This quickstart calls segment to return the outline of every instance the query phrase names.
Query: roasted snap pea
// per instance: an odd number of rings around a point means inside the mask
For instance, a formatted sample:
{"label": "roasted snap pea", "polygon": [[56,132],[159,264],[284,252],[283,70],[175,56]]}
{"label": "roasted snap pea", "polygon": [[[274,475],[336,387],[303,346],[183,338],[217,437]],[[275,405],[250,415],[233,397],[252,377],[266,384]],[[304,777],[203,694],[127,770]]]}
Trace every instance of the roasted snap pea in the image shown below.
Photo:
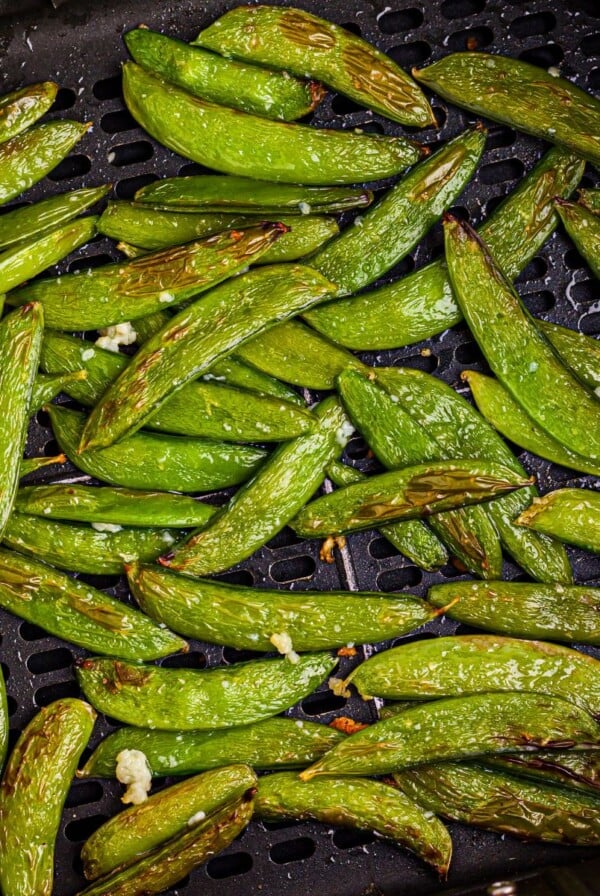
{"label": "roasted snap pea", "polygon": [[9,716],[7,698],[4,676],[0,669],[0,772],[3,769],[8,747],[9,727]]}
{"label": "roasted snap pea", "polygon": [[[600,220],[594,212],[579,204],[559,199],[555,201],[557,211],[566,230],[579,252],[585,260],[596,277],[600,279]],[[599,145],[599,159],[600,157],[600,143]]]}
{"label": "roasted snap pea", "polygon": [[322,777],[318,782],[301,781],[294,772],[281,772],[260,778],[255,805],[255,816],[269,822],[313,819],[331,825],[369,830],[410,849],[421,859],[434,867],[441,876],[446,876],[452,853],[452,841],[446,828],[436,816],[423,810],[419,804],[388,784],[361,778]]}
{"label": "roasted snap pea", "polygon": [[62,639],[99,653],[112,655],[137,662],[157,658],[180,651],[187,651],[187,642],[156,624],[141,613],[120,601],[39,561],[0,548],[0,606]]}
{"label": "roasted snap pea", "polygon": [[113,447],[77,453],[85,421],[84,414],[51,404],[47,406],[54,434],[62,450],[75,465],[84,472],[106,483],[129,488],[189,492],[209,491],[234,485],[247,479],[261,465],[267,453],[251,446],[236,445],[204,439],[192,439],[155,433],[140,432]]}
{"label": "roasted snap pea", "polygon": [[572,369],[579,379],[586,385],[593,390],[600,388],[600,341],[596,338],[560,325],[538,319],[537,324],[565,364]]}
{"label": "roasted snap pea", "polygon": [[38,373],[34,382],[32,391],[29,411],[31,415],[35,414],[40,409],[59,395],[62,391],[67,391],[71,385],[79,384],[86,379],[87,375],[85,370],[78,370],[71,373],[56,375],[48,375]]}
{"label": "roasted snap pea", "polygon": [[247,724],[276,715],[311,693],[327,676],[336,664],[336,658],[324,653],[302,655],[295,664],[284,658],[257,660],[204,670],[168,669],[152,666],[140,667],[112,659],[92,658],[77,661],[76,670],[80,686],[92,704],[102,712],[127,724],[170,731],[186,731],[228,728]]}
{"label": "roasted snap pea", "polygon": [[5,248],[44,234],[66,223],[95,204],[108,193],[110,186],[105,185],[99,187],[82,189],[59,195],[6,212],[0,216],[0,247]]}
{"label": "roasted snap pea", "polygon": [[19,471],[19,477],[22,478],[43,468],[56,464],[64,464],[67,460],[66,455],[62,454],[49,457],[45,456],[22,459]]}
{"label": "roasted snap pea", "polygon": [[542,751],[532,753],[506,754],[496,757],[490,756],[486,758],[486,765],[515,775],[550,784],[554,784],[571,789],[587,791],[598,796],[600,789],[600,751],[590,751],[558,750]]}
{"label": "roasted snap pea", "polygon": [[591,489],[563,488],[549,493],[533,502],[516,520],[517,524],[526,526],[557,538],[562,541],[573,544],[596,553],[600,553],[600,493]]}
{"label": "roasted snap pea", "polygon": [[312,77],[368,108],[402,124],[419,127],[437,123],[427,100],[413,80],[386,55],[358,36],[331,22],[299,9],[282,9],[264,5],[256,7],[239,7],[228,12],[199,34],[194,43],[229,57],[288,71],[301,77]]}
{"label": "roasted snap pea", "polygon": [[596,747],[600,744],[600,727],[587,712],[563,699],[528,693],[482,693],[477,695],[427,702],[367,727],[348,737],[299,776],[305,781],[321,775],[374,775],[385,774],[423,763],[469,758],[490,753],[517,752],[525,748]]}
{"label": "roasted snap pea", "polygon": [[23,730],[7,764],[0,788],[0,888],[2,893],[23,896],[51,896],[54,876],[54,849],[64,802],[73,779],[79,758],[91,734],[96,714],[88,704],[78,699],[61,699],[41,709]]}
{"label": "roasted snap pea", "polygon": [[560,144],[596,164],[600,163],[600,135],[597,124],[600,113],[600,101],[564,78],[556,77],[544,69],[517,59],[477,52],[453,53],[424,69],[413,69],[412,73],[417,80],[441,96],[457,105],[553,143]]}
{"label": "roasted snap pea", "polygon": [[583,586],[540,584],[501,581],[484,583],[462,582],[433,586],[428,593],[428,600],[438,607],[443,607],[446,615],[468,625],[496,633],[525,638],[535,638],[569,642],[573,641],[600,646],[600,589]]}
{"label": "roasted snap pea", "polygon": [[314,431],[281,445],[246,486],[238,490],[229,503],[217,513],[205,528],[194,534],[184,543],[159,559],[160,563],[182,573],[198,576],[207,575],[226,569],[248,557],[284,528],[323,482],[328,464],[340,455],[353,430],[337,398],[328,397],[313,410],[317,421]]}
{"label": "roasted snap pea", "polygon": [[526,781],[506,773],[471,763],[442,763],[405,770],[394,776],[397,784],[406,794],[428,810],[449,819],[503,833],[513,834],[522,839],[582,846],[597,846],[600,842],[600,827],[597,798],[581,793],[570,793],[566,790]]}
{"label": "roasted snap pea", "polygon": [[120,728],[102,741],[78,773],[78,777],[114,777],[118,753],[125,749],[137,749],[144,753],[153,777],[168,775],[186,775],[230,764],[245,763],[258,770],[277,768],[302,768],[317,759],[342,740],[345,735],[330,726],[291,718],[275,717],[244,726],[220,730],[196,732],[157,731],[131,727]]}
{"label": "roasted snap pea", "polygon": [[277,122],[207,102],[191,95],[129,62],[123,66],[123,92],[128,109],[141,126],[168,148],[209,168],[229,174],[285,183],[317,185],[355,184],[397,174],[419,159],[422,149],[405,138],[318,129],[305,125]]}
{"label": "roasted snap pea", "polygon": [[577,196],[578,200],[583,206],[596,214],[600,213],[600,189],[598,188],[579,189]]}
{"label": "roasted snap pea", "polygon": [[0,144],[24,131],[32,125],[48,111],[54,102],[59,88],[56,83],[48,81],[29,85],[22,88],[0,96]]}
{"label": "roasted snap pea", "polygon": [[124,41],[135,62],[188,92],[205,100],[271,119],[290,121],[303,117],[313,110],[324,97],[325,91],[320,84],[300,80],[260,67],[238,63],[145,28],[136,28],[124,34]]}
{"label": "roasted snap pea", "polygon": [[43,304],[46,326],[61,330],[91,330],[138,318],[191,298],[241,271],[267,249],[285,228],[277,223],[261,225],[242,231],[230,231],[188,244],[153,253],[131,261],[110,264],[88,271],[80,271],[50,279],[43,279],[14,291],[8,297],[9,303],[20,305],[26,302],[38,300]]}

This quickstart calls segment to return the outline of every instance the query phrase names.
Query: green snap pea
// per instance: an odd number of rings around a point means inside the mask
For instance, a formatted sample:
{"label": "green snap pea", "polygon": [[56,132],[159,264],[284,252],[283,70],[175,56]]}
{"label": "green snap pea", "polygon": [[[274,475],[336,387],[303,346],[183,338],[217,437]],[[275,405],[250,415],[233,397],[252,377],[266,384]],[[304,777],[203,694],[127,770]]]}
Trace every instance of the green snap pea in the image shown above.
{"label": "green snap pea", "polygon": [[600,189],[596,188],[588,188],[578,190],[578,200],[584,207],[597,214],[600,213]]}
{"label": "green snap pea", "polygon": [[7,698],[4,676],[0,669],[0,773],[3,768],[7,753],[8,748],[9,728],[9,718]]}
{"label": "green snap pea", "polygon": [[104,185],[99,187],[82,189],[59,195],[6,212],[0,216],[0,248],[6,248],[41,235],[67,223],[78,215],[92,206],[108,193],[110,186]]}
{"label": "green snap pea", "polygon": [[557,211],[568,234],[596,277],[600,279],[600,222],[597,215],[582,205],[557,198],[556,203]]}
{"label": "green snap pea", "polygon": [[355,184],[396,174],[415,162],[422,153],[421,148],[404,138],[317,129],[305,125],[277,122],[210,103],[190,95],[132,63],[123,65],[123,87],[126,104],[136,121],[156,139],[170,149],[205,166],[228,174],[286,183],[317,185]]}
{"label": "green snap pea", "polygon": [[566,788],[587,791],[597,796],[600,789],[600,751],[563,751],[537,751],[533,753],[511,754],[495,757],[491,756],[486,758],[486,765],[515,775],[544,783],[559,785]]}
{"label": "green snap pea", "polygon": [[31,126],[49,110],[55,100],[58,90],[58,84],[49,81],[28,85],[22,88],[0,96],[0,144],[21,133]]}
{"label": "green snap pea", "polygon": [[465,624],[500,634],[506,634],[523,638],[535,638],[569,642],[573,641],[600,646],[600,590],[591,587],[562,585],[501,582],[478,583],[462,581],[451,584],[433,586],[428,592],[428,600],[438,607],[443,607],[446,615]]}
{"label": "green snap pea", "polygon": [[140,667],[112,659],[92,658],[77,661],[76,670],[80,686],[92,704],[101,711],[129,725],[171,731],[211,730],[240,726],[271,717],[289,708],[312,692],[327,676],[336,664],[336,658],[322,653],[302,655],[294,665],[286,659],[265,659],[204,670],[168,669],[152,666]]}
{"label": "green snap pea", "polygon": [[564,78],[556,77],[544,69],[513,58],[479,52],[453,53],[424,69],[413,69],[412,74],[420,82],[457,105],[553,143],[560,144],[596,164],[600,163],[600,136],[597,125],[600,108],[600,101]]}
{"label": "green snap pea", "polygon": [[388,784],[361,778],[322,777],[318,782],[302,781],[293,772],[281,772],[260,778],[254,811],[257,817],[270,822],[313,819],[331,825],[369,830],[410,849],[421,859],[434,867],[441,876],[446,877],[452,853],[452,841],[446,828],[436,816],[423,810],[419,804]]}
{"label": "green snap pea", "polygon": [[590,489],[572,488],[564,488],[549,493],[533,502],[516,520],[517,524],[526,526],[557,538],[562,541],[573,544],[596,553],[600,553],[600,494]]}
{"label": "green snap pea", "polygon": [[316,760],[343,739],[345,735],[330,726],[291,718],[275,717],[244,726],[221,730],[194,732],[160,731],[129,727],[120,728],[102,741],[78,773],[78,777],[114,777],[118,754],[124,749],[136,749],[144,753],[153,777],[168,775],[186,775],[229,764],[244,763],[258,770],[277,768],[302,768]]}
{"label": "green snap pea", "polygon": [[79,758],[91,734],[96,714],[88,704],[78,699],[62,699],[42,708],[22,732],[6,767],[0,788],[0,888],[3,893],[24,896],[46,896],[52,892],[54,874],[54,849],[64,802],[75,772]]}
{"label": "green snap pea", "polygon": [[192,94],[208,101],[271,119],[290,121],[303,117],[316,108],[326,92],[318,83],[303,81],[257,66],[238,63],[145,28],[136,28],[123,35],[125,44],[136,63]]}
{"label": "green snap pea", "polygon": [[299,9],[280,9],[264,5],[257,7],[239,7],[228,12],[199,34],[194,43],[226,56],[287,71],[302,77],[312,77],[359,103],[395,121],[415,127],[424,127],[437,122],[425,97],[413,80],[386,55],[358,36],[337,25]]}
{"label": "green snap pea", "polygon": [[407,795],[429,810],[449,819],[503,833],[513,834],[522,839],[582,846],[597,846],[600,842],[600,829],[597,799],[582,793],[574,794],[562,789],[525,781],[504,772],[469,763],[439,763],[406,770],[394,776],[396,782]]}
{"label": "green snap pea", "polygon": [[50,417],[53,431],[61,449],[80,470],[106,483],[136,489],[152,489],[168,491],[195,492],[208,491],[235,485],[249,477],[265,459],[266,453],[258,448],[234,445],[205,439],[191,439],[156,433],[140,432],[115,446],[81,453],[77,451],[85,421],[83,414],[50,404],[46,409]]}
{"label": "green snap pea", "polygon": [[67,460],[66,455],[62,454],[56,456],[48,457],[45,456],[22,459],[19,472],[19,477],[22,478],[43,468],[56,464],[64,464]]}
{"label": "green snap pea", "polygon": [[579,379],[586,385],[593,390],[600,388],[600,341],[596,338],[574,330],[549,322],[539,319],[536,323],[550,342],[565,364],[572,369]]}
{"label": "green snap pea", "polygon": [[45,405],[50,402],[62,392],[67,392],[72,384],[76,390],[78,384],[80,384],[86,379],[87,375],[85,370],[76,370],[70,373],[55,375],[49,375],[38,373],[34,382],[31,397],[29,412],[33,415]]}
{"label": "green snap pea", "polygon": [[0,606],[62,639],[102,654],[108,654],[137,662],[154,659],[187,649],[186,642],[122,602],[37,560],[0,548]]}

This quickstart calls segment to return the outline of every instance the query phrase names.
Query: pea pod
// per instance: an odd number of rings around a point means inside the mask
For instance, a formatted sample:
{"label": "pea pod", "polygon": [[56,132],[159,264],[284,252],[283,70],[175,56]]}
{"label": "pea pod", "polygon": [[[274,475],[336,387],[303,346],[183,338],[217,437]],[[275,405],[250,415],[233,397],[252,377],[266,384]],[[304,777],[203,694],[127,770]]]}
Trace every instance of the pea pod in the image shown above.
{"label": "pea pod", "polygon": [[539,319],[536,323],[550,342],[565,364],[570,367],[580,380],[586,385],[593,390],[600,388],[600,343],[598,339],[580,332],[546,321]]}
{"label": "pea pod", "polygon": [[108,193],[110,186],[104,185],[99,187],[82,189],[59,195],[3,213],[0,217],[0,247],[5,248],[39,236],[67,223],[78,215],[92,206]]}
{"label": "pea pod", "polygon": [[77,390],[77,384],[80,384],[87,378],[86,370],[76,370],[71,373],[67,373],[60,375],[52,375],[38,374],[34,382],[31,397],[29,412],[33,415],[45,405],[51,401],[64,391],[68,393],[69,388],[72,386]]}
{"label": "pea pod", "polygon": [[600,842],[600,829],[597,799],[581,793],[571,794],[567,790],[528,782],[506,773],[469,763],[442,763],[405,770],[394,777],[398,785],[410,797],[432,812],[436,812],[447,818],[498,832],[513,834],[523,839],[583,846],[597,846]]}
{"label": "pea pod", "polygon": [[567,751],[536,751],[535,753],[509,754],[502,756],[486,758],[486,765],[492,768],[501,770],[519,777],[529,778],[540,782],[588,792],[598,796],[600,789],[600,751],[577,751],[569,750]]}
{"label": "pea pod", "polygon": [[3,769],[8,749],[9,727],[9,716],[7,698],[4,676],[0,669],[0,771]]}
{"label": "pea pod", "polygon": [[369,830],[410,849],[421,859],[434,867],[441,876],[446,877],[452,853],[452,841],[447,830],[437,817],[423,810],[419,804],[385,783],[359,778],[322,777],[318,782],[302,781],[293,772],[282,772],[261,777],[256,798],[255,811],[257,817],[269,822],[313,819],[331,825]]}
{"label": "pea pod", "polygon": [[533,502],[516,520],[517,524],[526,526],[557,538],[562,541],[573,544],[596,553],[600,553],[600,493],[589,489],[567,488],[554,491]]}
{"label": "pea pod", "polygon": [[55,100],[58,90],[58,84],[48,81],[29,85],[6,94],[0,97],[0,144],[21,133],[31,126],[49,110]]}
{"label": "pea pod", "polygon": [[6,767],[0,788],[0,888],[3,893],[24,896],[51,896],[54,876],[54,849],[64,802],[75,772],[79,758],[91,734],[96,714],[88,704],[78,699],[62,699],[42,708],[22,732]]}
{"label": "pea pod", "polygon": [[412,74],[418,81],[457,105],[553,143],[561,145],[596,164],[600,163],[600,136],[597,125],[600,108],[600,101],[565,79],[556,77],[544,69],[513,58],[479,52],[453,53],[424,69],[413,69]]}
{"label": "pea pod", "polygon": [[600,189],[596,188],[588,188],[586,189],[582,189],[578,191],[578,200],[583,206],[596,214],[600,213]]}
{"label": "pea pod", "polygon": [[574,641],[600,646],[600,590],[587,586],[578,586],[508,582],[475,583],[463,581],[450,584],[433,586],[428,592],[428,600],[438,607],[444,607],[446,615],[463,623],[495,633],[525,638],[536,638],[570,642]]}
{"label": "pea pod", "polygon": [[358,36],[337,25],[299,9],[280,9],[270,6],[239,7],[228,12],[199,34],[193,43],[230,57],[291,72],[296,75],[312,77],[359,103],[395,121],[419,128],[436,123],[428,102],[414,81],[386,55]]}
{"label": "pea pod", "polygon": [[155,433],[138,433],[116,446],[78,453],[78,448],[85,421],[83,414],[51,404],[47,406],[54,434],[62,450],[75,465],[85,473],[109,484],[123,486],[127,488],[190,492],[209,491],[237,484],[255,472],[266,456],[265,452],[257,448],[201,439],[191,439]]}
{"label": "pea pod", "polygon": [[[580,204],[557,199],[556,204],[557,211],[568,234],[596,277],[600,278],[600,222],[597,215]],[[600,143],[599,145],[599,158],[600,156]]]}
{"label": "pea pod", "polygon": [[285,659],[265,659],[204,670],[168,669],[153,666],[139,667],[114,659],[90,658],[76,662],[76,671],[80,686],[92,704],[108,715],[130,725],[169,731],[179,730],[184,731],[222,729],[248,724],[276,715],[311,693],[326,677],[336,664],[336,659],[327,654],[305,654],[294,664]]}
{"label": "pea pod", "polygon": [[292,718],[276,717],[244,726],[220,730],[196,732],[159,731],[128,727],[120,728],[101,741],[77,776],[82,777],[114,777],[118,754],[124,749],[137,749],[144,753],[153,777],[168,775],[186,775],[235,763],[245,763],[258,770],[277,768],[301,768],[320,757],[344,738],[342,733],[326,725]]}
{"label": "pea pod", "polygon": [[217,55],[145,28],[135,28],[124,35],[125,44],[135,62],[188,92],[205,100],[271,119],[289,121],[306,116],[319,104],[325,93],[320,84],[300,80],[252,65],[246,65],[222,58]]}
{"label": "pea pod", "polygon": [[391,137],[311,128],[307,125],[280,123],[213,104],[192,96],[145,71],[133,63],[123,65],[123,90],[127,107],[138,123],[156,139],[170,149],[207,167],[228,174],[286,183],[317,185],[355,184],[397,174],[416,161],[423,151],[417,145],[401,137]]}
{"label": "pea pod", "polygon": [[188,575],[202,576],[226,569],[251,555],[288,524],[298,511],[323,482],[328,464],[339,456],[353,430],[336,398],[330,397],[319,404],[314,411],[317,421],[314,431],[280,446],[251,480],[215,516],[205,528],[195,533],[185,542],[159,559],[161,564]]}
{"label": "pea pod", "polygon": [[23,478],[48,466],[56,464],[64,464],[67,460],[66,455],[62,454],[49,457],[45,456],[30,458],[26,458],[21,461],[19,473],[19,477]]}

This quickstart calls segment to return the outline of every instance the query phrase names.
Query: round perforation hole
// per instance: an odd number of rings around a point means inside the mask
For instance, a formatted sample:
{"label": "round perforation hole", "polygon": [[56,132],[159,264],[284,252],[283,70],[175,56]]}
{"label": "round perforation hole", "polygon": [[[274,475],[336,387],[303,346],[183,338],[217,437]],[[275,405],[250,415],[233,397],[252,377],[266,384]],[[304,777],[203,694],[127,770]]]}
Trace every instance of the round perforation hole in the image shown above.
{"label": "round perforation hole", "polygon": [[513,20],[510,26],[510,30],[516,37],[521,38],[541,34],[545,34],[552,30],[556,27],[556,18],[553,13],[547,11],[521,16]]}
{"label": "round perforation hole", "polygon": [[55,701],[61,699],[80,696],[79,686],[75,680],[53,683],[47,686],[40,688],[35,691],[35,700],[36,704],[39,708],[46,706]]}
{"label": "round perforation hole", "polygon": [[347,702],[345,698],[337,695],[330,691],[324,691],[313,695],[302,701],[302,708],[306,715],[313,716],[320,716],[329,713],[336,712],[345,707]]}
{"label": "round perforation hole", "polygon": [[488,27],[482,26],[481,27],[469,28],[456,32],[449,36],[448,41],[448,49],[453,52],[460,52],[466,50],[474,50],[481,49],[490,45],[493,40],[493,32]]}
{"label": "round perforation hole", "polygon": [[398,556],[399,552],[386,538],[381,537],[377,537],[370,542],[368,548],[369,553],[373,559],[380,560]]}
{"label": "round perforation hole", "polygon": [[431,55],[431,47],[426,41],[416,41],[394,46],[388,50],[388,54],[401,68],[410,69],[410,67],[422,65]]}
{"label": "round perforation hole", "polygon": [[387,593],[391,593],[417,587],[422,582],[422,571],[415,566],[406,566],[381,572],[377,577],[377,584],[380,591]]}
{"label": "round perforation hole", "polygon": [[548,290],[540,290],[533,293],[522,295],[523,302],[531,313],[536,316],[541,315],[550,310],[556,305],[556,299],[552,292]]}
{"label": "round perforation hole", "polygon": [[314,573],[316,568],[316,564],[313,558],[307,555],[283,559],[272,564],[270,570],[271,577],[278,583],[283,584],[302,579],[309,579]]}
{"label": "round perforation hole", "polygon": [[563,60],[564,56],[562,48],[557,44],[548,43],[543,46],[526,50],[519,54],[519,58],[524,61],[544,68],[558,65]]}
{"label": "round perforation hole", "polygon": [[446,0],[441,5],[440,9],[443,16],[448,19],[465,18],[480,12],[485,8],[485,0]]}
{"label": "round perforation hole", "polygon": [[85,781],[77,782],[76,780],[73,784],[67,796],[65,804],[66,808],[71,808],[96,802],[102,798],[103,794],[103,788],[99,781]]}
{"label": "round perforation hole", "polygon": [[[570,287],[570,298],[583,308],[588,307],[597,300],[598,291],[597,282],[589,280],[584,280],[575,284]],[[588,318],[593,317],[598,318],[598,315],[588,315]]]}
{"label": "round perforation hole", "polygon": [[152,174],[143,174],[120,180],[117,185],[115,191],[118,198],[128,200],[132,199],[137,191],[158,179],[156,175]]}
{"label": "round perforation hole", "polygon": [[362,111],[364,108],[347,97],[340,94],[338,94],[333,97],[331,105],[333,111],[337,114],[342,115],[351,114]]}
{"label": "round perforation hole", "polygon": [[152,157],[154,152],[152,144],[145,140],[141,140],[126,144],[117,145],[110,150],[107,157],[108,163],[116,167],[121,167],[140,163],[148,160]]}
{"label": "round perforation hole", "polygon": [[376,841],[375,835],[367,831],[363,831],[350,829],[341,829],[334,831],[332,837],[332,842],[337,849],[344,850],[353,848],[366,846]]}
{"label": "round perforation hole", "polygon": [[273,845],[269,851],[270,858],[274,863],[282,865],[305,860],[311,857],[315,853],[316,846],[313,840],[308,837],[298,837],[291,840],[284,841]]}
{"label": "round perforation hole", "polygon": [[524,164],[518,159],[505,159],[483,165],[479,170],[479,178],[482,183],[488,185],[504,183],[515,180],[523,176],[524,170]]}
{"label": "round perforation hole", "polygon": [[73,659],[71,652],[65,648],[56,648],[51,650],[33,654],[27,660],[27,667],[32,674],[37,675],[68,668],[72,665]]}
{"label": "round perforation hole", "polygon": [[378,18],[378,25],[381,31],[386,34],[393,34],[405,32],[417,28],[423,23],[424,17],[421,10],[414,8],[410,8],[396,11],[386,12]]}
{"label": "round perforation hole", "polygon": [[121,97],[122,91],[122,82],[121,75],[120,74],[95,82],[93,89],[93,95],[99,100],[104,101]]}
{"label": "round perforation hole", "polygon": [[58,90],[57,95],[50,110],[52,112],[64,111],[72,108],[75,104],[77,96],[74,90],[63,87]]}
{"label": "round perforation hole", "polygon": [[65,835],[70,842],[79,843],[86,840],[103,824],[108,820],[108,816],[101,814],[96,814],[83,818],[74,820],[68,823],[65,827]]}
{"label": "round perforation hole", "polygon": [[206,871],[209,877],[216,880],[224,879],[245,874],[251,870],[253,866],[252,856],[244,852],[239,852],[220,856],[210,860],[206,867]]}
{"label": "round perforation hole", "polygon": [[600,33],[595,33],[587,36],[581,41],[580,47],[583,54],[588,57],[600,56]]}
{"label": "round perforation hole", "polygon": [[252,573],[245,569],[233,570],[235,571],[220,574],[216,577],[221,581],[229,583],[233,585],[245,585],[250,586],[254,585],[254,577]]}
{"label": "round perforation hole", "polygon": [[136,121],[126,109],[121,109],[104,114],[101,119],[100,124],[103,131],[108,134],[120,133],[129,130],[135,129],[139,126]]}
{"label": "round perforation hole", "polygon": [[56,182],[78,178],[83,176],[91,170],[91,161],[86,155],[73,155],[67,157],[48,174],[48,178]]}

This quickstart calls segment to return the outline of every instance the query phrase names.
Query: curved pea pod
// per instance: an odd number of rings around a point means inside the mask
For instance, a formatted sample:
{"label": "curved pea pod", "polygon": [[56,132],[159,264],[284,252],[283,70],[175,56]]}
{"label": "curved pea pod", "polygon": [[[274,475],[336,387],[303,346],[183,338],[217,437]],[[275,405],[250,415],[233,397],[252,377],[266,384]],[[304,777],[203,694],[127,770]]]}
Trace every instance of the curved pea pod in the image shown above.
{"label": "curved pea pod", "polygon": [[86,379],[87,375],[85,370],[79,370],[68,373],[54,376],[52,375],[38,374],[34,382],[32,391],[29,411],[31,415],[35,414],[40,409],[59,395],[63,391],[67,392],[72,384],[77,389],[77,384],[80,384]]}
{"label": "curved pea pod", "polygon": [[0,669],[0,772],[3,768],[8,748],[9,728],[9,716],[7,698],[4,676]]}
{"label": "curved pea pod", "polygon": [[[538,456],[569,468],[594,475],[600,475],[600,463],[569,449],[539,426],[514,399],[500,381],[474,371],[463,371],[461,376],[469,385],[479,411],[496,430],[512,442]],[[520,512],[526,508],[520,507]]]}
{"label": "curved pea pod", "polygon": [[299,511],[290,524],[296,533],[304,537],[322,537],[377,527],[382,522],[421,518],[462,506],[489,500],[497,495],[529,484],[531,480],[521,478],[506,467],[486,462],[457,461],[421,464],[369,477],[365,480],[316,499]]}
{"label": "curved pea pod", "polygon": [[369,830],[410,849],[421,859],[434,867],[441,876],[447,875],[452,853],[452,842],[448,831],[439,819],[422,809],[420,805],[388,784],[361,778],[347,778],[325,777],[316,782],[302,781],[293,772],[281,772],[260,778],[255,805],[255,816],[270,822],[313,819],[331,825]]}
{"label": "curved pea pod", "polygon": [[404,138],[317,129],[305,125],[277,122],[213,104],[192,96],[132,63],[123,65],[123,92],[128,109],[139,124],[161,143],[183,156],[215,170],[234,175],[285,183],[317,185],[355,184],[396,174],[415,162],[422,154],[421,148]]}
{"label": "curved pea pod", "polygon": [[205,670],[167,669],[153,666],[139,667],[114,659],[92,658],[78,661],[76,665],[77,678],[84,693],[95,707],[110,716],[130,725],[169,731],[187,731],[229,728],[247,724],[274,716],[301,700],[323,682],[336,664],[336,658],[324,653],[302,655],[294,665],[286,659],[263,659]]}
{"label": "curved pea pod", "polygon": [[0,606],[62,639],[99,653],[113,655],[136,662],[158,658],[180,651],[188,651],[186,642],[122,602],[35,559],[25,557],[12,551],[0,549]]}
{"label": "curved pea pod", "polygon": [[[392,283],[359,295],[337,300],[335,305],[311,311],[311,325],[339,344],[358,350],[393,348],[422,341],[462,321],[462,314],[453,294],[444,260],[440,259]],[[560,148],[552,148],[488,218],[479,230],[500,267],[510,279],[515,278],[535,255],[556,227],[558,220],[554,205],[555,196],[568,196],[583,175],[584,163],[580,158]]]}
{"label": "curved pea pod", "polygon": [[554,491],[534,501],[516,520],[517,524],[526,526],[557,538],[562,541],[573,544],[596,553],[600,553],[600,493],[589,489],[567,488]]}
{"label": "curved pea pod", "polygon": [[517,776],[553,785],[584,791],[598,795],[600,788],[600,752],[596,750],[590,751],[542,751],[533,753],[507,754],[498,757],[490,756],[486,758],[486,765]]}
{"label": "curved pea pod", "polygon": [[42,708],[22,732],[6,767],[0,788],[0,887],[3,893],[24,896],[51,896],[54,876],[54,849],[64,802],[76,770],[79,758],[91,734],[96,714],[88,704],[78,699],[62,699]]}
{"label": "curved pea pod", "polygon": [[413,69],[412,74],[418,81],[457,105],[553,143],[560,144],[596,164],[600,163],[600,135],[597,124],[600,113],[600,101],[562,77],[558,78],[541,68],[516,59],[479,52],[451,54],[424,69]]}
{"label": "curved pea pod", "polygon": [[81,853],[85,877],[92,880],[131,864],[205,819],[224,805],[242,799],[247,792],[256,789],[257,779],[252,769],[245,765],[232,765],[227,767],[211,770],[161,790],[138,805],[131,806],[101,825],[84,843]]}
{"label": "curved pea pod", "polygon": [[580,204],[596,214],[600,214],[600,189],[596,188],[585,188],[578,191],[577,197]]}
{"label": "curved pea pod", "polygon": [[290,121],[303,117],[316,108],[326,93],[320,84],[294,78],[253,65],[247,65],[224,59],[217,55],[145,28],[136,28],[124,34],[124,41],[133,59],[143,67],[192,94],[208,101],[271,119]]}
{"label": "curved pea pod", "polygon": [[[585,260],[596,277],[600,279],[600,221],[595,213],[579,204],[558,199],[554,201],[559,215],[567,233],[573,241],[577,249]],[[600,158],[600,140],[599,142],[599,160]]]}
{"label": "curved pea pod", "polygon": [[254,8],[247,6],[231,10],[198,35],[193,43],[229,57],[288,71],[299,76],[312,77],[368,108],[402,124],[418,127],[436,124],[435,117],[424,95],[414,81],[386,55],[358,36],[337,25],[299,9],[280,9],[265,5]]}
{"label": "curved pea pod", "polygon": [[6,94],[0,97],[0,144],[23,132],[41,118],[51,107],[56,97],[58,90],[58,84],[48,81],[29,85]]}
{"label": "curved pea pod", "polygon": [[378,696],[393,699],[431,699],[483,692],[529,691],[570,700],[596,717],[600,717],[600,661],[572,649],[541,641],[526,641],[508,637],[485,635],[464,635],[418,641],[377,654],[351,672],[345,683],[352,682],[363,698]]}
{"label": "curved pea pod", "polygon": [[443,763],[404,770],[393,777],[404,793],[428,810],[449,819],[495,831],[514,835],[522,839],[582,846],[597,846],[600,842],[600,827],[597,798],[581,793],[570,793],[564,789],[526,781],[505,772],[470,763]]}
{"label": "curved pea pod", "polygon": [[37,299],[43,304],[47,327],[61,330],[92,330],[141,317],[191,298],[239,272],[266,251],[284,229],[281,224],[264,224],[244,231],[229,231],[191,243],[143,256],[132,261],[110,264],[88,271],[79,271],[52,279],[43,279],[12,292],[7,302],[18,305]]}
{"label": "curved pea pod", "polygon": [[342,740],[345,735],[327,725],[284,717],[275,717],[244,726],[221,730],[196,732],[157,731],[130,727],[120,728],[102,741],[79,772],[77,777],[114,777],[118,753],[125,749],[137,749],[144,753],[153,777],[168,775],[186,775],[209,769],[237,763],[245,763],[258,770],[277,768],[301,768],[317,759]]}
{"label": "curved pea pod", "polygon": [[569,642],[573,641],[600,646],[600,589],[584,586],[578,586],[505,582],[476,583],[463,581],[452,584],[432,586],[427,599],[437,607],[443,607],[446,615],[463,623],[495,633],[510,635],[523,638],[537,638]]}
{"label": "curved pea pod", "polygon": [[592,390],[596,390],[600,385],[600,341],[596,338],[556,324],[538,319],[536,323],[566,365],[571,368],[580,380]]}
{"label": "curved pea pod", "polygon": [[0,247],[6,248],[39,236],[67,223],[78,215],[92,206],[108,193],[111,185],[104,185],[99,187],[82,189],[59,195],[6,212],[0,218]]}
{"label": "curved pea pod", "polygon": [[197,492],[214,490],[238,484],[255,472],[266,457],[266,452],[249,446],[240,446],[204,439],[192,439],[155,433],[140,432],[115,446],[78,453],[78,447],[85,421],[84,415],[55,405],[47,405],[47,409],[55,436],[62,450],[75,465],[85,473],[109,484],[136,489],[154,489],[163,491]]}
{"label": "curved pea pod", "polygon": [[16,197],[40,180],[54,168],[70,151],[89,129],[90,125],[67,120],[57,120],[35,126],[0,145],[0,205]]}
{"label": "curved pea pod", "polygon": [[225,211],[189,214],[173,210],[164,210],[148,205],[141,206],[132,202],[120,201],[110,201],[100,217],[98,224],[99,232],[116,240],[128,243],[145,250],[157,250],[208,237],[226,230],[252,225],[253,221],[247,216]]}

